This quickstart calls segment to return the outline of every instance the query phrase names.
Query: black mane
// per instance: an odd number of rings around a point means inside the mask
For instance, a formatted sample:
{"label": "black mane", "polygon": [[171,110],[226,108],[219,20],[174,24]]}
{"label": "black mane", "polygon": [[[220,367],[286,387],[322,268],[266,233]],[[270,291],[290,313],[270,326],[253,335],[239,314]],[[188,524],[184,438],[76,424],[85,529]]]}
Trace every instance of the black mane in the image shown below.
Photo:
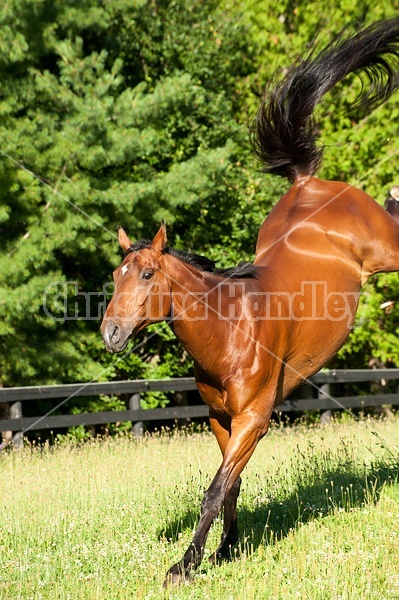
{"label": "black mane", "polygon": [[[256,280],[257,276],[256,269],[254,265],[250,263],[241,262],[237,266],[224,269],[216,268],[216,265],[214,261],[204,256],[182,250],[178,250],[168,246],[165,248],[164,252],[196,268],[201,271],[209,272],[227,279],[251,278]],[[151,241],[143,239],[136,242],[130,246],[124,254],[124,258],[132,252],[137,252],[151,246]]]}
{"label": "black mane", "polygon": [[124,258],[129,254],[135,252],[137,252],[146,248],[149,248],[151,245],[151,241],[143,239],[141,239],[133,244],[126,250],[124,254]]}
{"label": "black mane", "polygon": [[256,267],[252,263],[240,262],[239,264],[233,267],[228,268],[224,269],[215,269],[214,273],[221,276],[225,278],[236,279],[242,278],[257,279],[257,274]]}
{"label": "black mane", "polygon": [[241,262],[238,266],[223,269],[216,268],[216,263],[212,260],[204,256],[181,250],[177,250],[170,247],[166,247],[165,252],[202,271],[209,272],[227,279],[250,278],[257,278],[256,268],[250,263]]}

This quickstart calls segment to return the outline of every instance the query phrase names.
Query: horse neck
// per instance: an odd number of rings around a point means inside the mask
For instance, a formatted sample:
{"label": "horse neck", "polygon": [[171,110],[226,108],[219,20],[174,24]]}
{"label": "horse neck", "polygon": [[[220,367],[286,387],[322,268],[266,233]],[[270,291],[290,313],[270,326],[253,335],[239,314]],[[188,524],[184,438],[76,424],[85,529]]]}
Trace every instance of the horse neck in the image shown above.
{"label": "horse neck", "polygon": [[196,364],[209,374],[219,377],[218,366],[224,361],[229,344],[236,331],[240,331],[237,320],[231,319],[231,309],[240,312],[246,284],[226,279],[201,271],[170,256],[171,260],[167,267],[172,289],[171,294],[172,309],[170,325],[175,335],[195,360]]}
{"label": "horse neck", "polygon": [[200,340],[210,339],[217,319],[218,301],[218,296],[220,292],[220,279],[210,273],[202,271],[172,256],[168,256],[168,262],[166,267],[171,287],[171,320],[170,325],[176,336],[194,358],[198,359],[203,352]]}
{"label": "horse neck", "polygon": [[210,295],[217,291],[218,283],[218,279],[209,273],[200,270],[172,256],[167,256],[166,270],[169,280],[171,288],[171,297],[174,316],[181,321],[187,320],[191,321],[200,308],[206,303]]}

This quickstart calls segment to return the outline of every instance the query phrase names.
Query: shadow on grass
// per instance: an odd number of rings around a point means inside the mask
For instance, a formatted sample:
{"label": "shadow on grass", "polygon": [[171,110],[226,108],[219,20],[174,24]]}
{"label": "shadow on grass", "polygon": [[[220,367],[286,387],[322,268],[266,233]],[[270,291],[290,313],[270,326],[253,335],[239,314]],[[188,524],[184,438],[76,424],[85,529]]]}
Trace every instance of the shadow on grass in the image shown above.
{"label": "shadow on grass", "polygon": [[387,485],[391,485],[399,482],[399,459],[388,463],[374,465],[362,474],[354,473],[352,468],[345,469],[341,468],[323,473],[323,478],[311,484],[300,481],[291,494],[258,504],[253,507],[244,506],[239,512],[240,522],[241,540],[247,540],[245,545],[255,550],[261,545],[267,545],[274,544],[286,537],[290,531],[294,531],[309,521],[321,519],[335,514],[339,512],[350,512],[365,506],[378,503],[382,489]]}
{"label": "shadow on grass", "polygon": [[187,530],[193,531],[198,523],[200,504],[198,501],[196,504],[179,516],[168,523],[165,523],[165,527],[157,531],[158,539],[165,538],[169,541],[173,542],[177,541],[181,533]]}
{"label": "shadow on grass", "polygon": [[[245,505],[238,508],[238,518],[240,534],[239,548],[250,548],[253,552],[261,545],[275,544],[286,537],[289,532],[312,520],[324,518],[343,511],[347,512],[378,502],[382,490],[385,486],[399,483],[399,456],[375,463],[367,467],[356,467],[353,462],[342,462],[333,468],[327,468],[329,462],[324,454],[323,460],[312,464],[312,456],[299,464],[295,476],[295,483],[290,489],[284,480],[276,498],[262,498],[263,494],[248,500],[251,506]],[[177,518],[165,524],[165,528],[158,532],[159,538],[164,537],[173,541],[177,540],[180,533],[188,529],[193,530],[198,520],[200,506],[192,506]],[[262,488],[267,496],[267,480]],[[277,489],[275,480],[272,488]]]}

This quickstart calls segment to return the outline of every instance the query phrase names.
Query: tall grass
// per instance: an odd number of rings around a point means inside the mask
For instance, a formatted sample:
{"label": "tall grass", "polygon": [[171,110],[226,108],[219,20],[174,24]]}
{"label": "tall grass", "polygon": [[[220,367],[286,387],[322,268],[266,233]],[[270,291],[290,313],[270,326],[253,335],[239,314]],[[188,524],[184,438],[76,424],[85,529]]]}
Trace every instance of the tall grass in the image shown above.
{"label": "tall grass", "polygon": [[[0,455],[1,492],[0,533],[0,599],[143,599],[147,598],[248,600],[305,598],[318,599],[399,598],[399,419],[388,422],[334,424],[324,428],[314,427],[274,428],[261,443],[245,471],[239,506],[241,539],[232,562],[213,567],[205,559],[190,585],[163,592],[161,586],[166,569],[181,556],[189,542],[197,522],[200,500],[220,462],[217,444],[209,432],[166,433],[139,440],[127,438],[45,448],[26,448],[22,451]],[[209,535],[207,551],[215,550],[221,531],[221,520],[217,519]]]}

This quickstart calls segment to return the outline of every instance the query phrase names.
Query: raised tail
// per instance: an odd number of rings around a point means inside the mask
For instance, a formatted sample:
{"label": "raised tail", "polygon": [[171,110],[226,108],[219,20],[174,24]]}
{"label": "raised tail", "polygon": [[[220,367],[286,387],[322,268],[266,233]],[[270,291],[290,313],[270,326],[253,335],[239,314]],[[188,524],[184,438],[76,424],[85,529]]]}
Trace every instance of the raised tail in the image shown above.
{"label": "raised tail", "polygon": [[263,166],[262,171],[286,177],[293,183],[302,177],[315,175],[320,165],[324,148],[316,144],[318,133],[312,114],[315,106],[324,94],[350,73],[357,73],[363,82],[361,92],[350,108],[365,108],[370,111],[381,104],[399,88],[399,16],[384,21],[380,21],[361,31],[356,36],[348,37],[346,27],[332,43],[315,56],[315,49],[306,57],[293,65],[283,79],[275,83],[274,78],[268,85],[256,118],[252,132],[252,143],[254,151]]}

